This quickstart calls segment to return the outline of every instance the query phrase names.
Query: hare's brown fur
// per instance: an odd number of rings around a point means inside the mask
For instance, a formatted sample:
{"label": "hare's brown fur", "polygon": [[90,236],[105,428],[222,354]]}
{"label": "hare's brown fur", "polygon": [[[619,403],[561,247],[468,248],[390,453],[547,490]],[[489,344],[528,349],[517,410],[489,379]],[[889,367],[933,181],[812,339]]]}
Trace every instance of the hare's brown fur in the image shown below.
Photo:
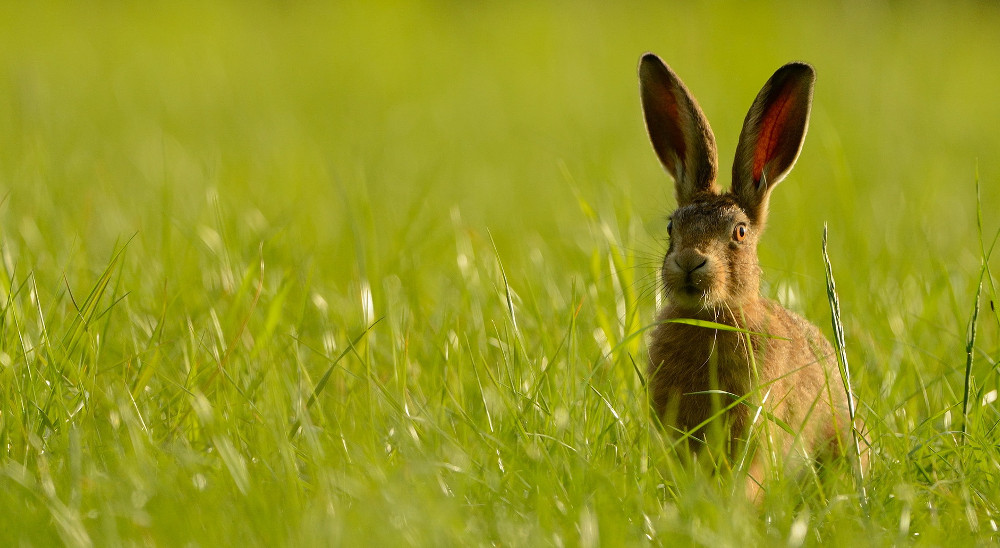
{"label": "hare's brown fur", "polygon": [[[667,300],[650,343],[649,392],[654,413],[668,427],[687,432],[699,429],[717,415],[727,427],[725,434],[731,439],[743,439],[749,433],[758,405],[770,414],[759,422],[781,420],[795,432],[790,435],[778,427],[770,428],[772,445],[787,455],[793,451],[816,456],[844,447],[851,428],[847,404],[833,349],[817,326],[761,295],[757,245],[765,224],[770,191],[789,172],[800,151],[808,121],[815,72],[808,65],[793,63],[779,69],[765,85],[748,113],[737,149],[731,191],[721,192],[716,182],[717,164],[714,136],[697,103],[674,73],[658,57],[647,53],[640,65],[641,92],[647,127],[658,157],[674,178],[678,205],[668,225],[670,244],[660,272]],[[698,320],[736,327],[738,332],[673,321]],[[753,468],[760,476],[760,458]],[[694,433],[703,438],[704,429]]]}
{"label": "hare's brown fur", "polygon": [[[766,400],[768,410],[787,424],[801,429],[798,437],[805,448],[823,450],[835,440],[834,409],[846,413],[846,401],[835,370],[828,365],[837,363],[832,348],[816,327],[771,300],[760,298],[757,302],[749,303],[739,313],[706,311],[695,313],[667,305],[658,318],[662,322],[654,332],[650,346],[650,399],[657,417],[680,430],[692,430],[706,423],[720,408],[714,408],[709,395],[698,393],[713,389],[740,397],[749,395],[748,401],[733,406],[726,413],[731,437],[743,436],[748,430],[755,411],[752,405]],[[718,330],[667,321],[681,318],[699,319],[736,326],[765,336]],[[747,338],[755,356],[751,362]],[[721,407],[728,407],[733,401],[723,401]],[[713,366],[717,377],[713,387]],[[834,408],[829,404],[833,393]]]}

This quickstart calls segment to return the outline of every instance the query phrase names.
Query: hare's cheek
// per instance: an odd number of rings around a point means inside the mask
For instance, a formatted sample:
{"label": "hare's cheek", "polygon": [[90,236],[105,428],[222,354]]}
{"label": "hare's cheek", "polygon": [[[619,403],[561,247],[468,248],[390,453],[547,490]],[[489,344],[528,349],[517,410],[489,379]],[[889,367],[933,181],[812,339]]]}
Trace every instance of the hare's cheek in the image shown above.
{"label": "hare's cheek", "polygon": [[677,277],[676,269],[672,268],[665,262],[661,269],[660,276],[662,280],[665,287],[670,288],[676,285],[676,281]]}
{"label": "hare's cheek", "polygon": [[670,250],[665,256],[661,265],[660,272],[665,277],[669,275],[677,269],[676,260],[676,253]]}
{"label": "hare's cheek", "polygon": [[678,287],[684,283],[685,274],[677,264],[672,256],[668,255],[661,268],[661,275],[664,285],[667,289],[673,289]]}
{"label": "hare's cheek", "polygon": [[708,268],[705,268],[700,274],[700,278],[696,280],[699,286],[704,288],[705,290],[717,293],[725,289],[728,277],[725,269],[720,267],[717,261],[709,261]]}

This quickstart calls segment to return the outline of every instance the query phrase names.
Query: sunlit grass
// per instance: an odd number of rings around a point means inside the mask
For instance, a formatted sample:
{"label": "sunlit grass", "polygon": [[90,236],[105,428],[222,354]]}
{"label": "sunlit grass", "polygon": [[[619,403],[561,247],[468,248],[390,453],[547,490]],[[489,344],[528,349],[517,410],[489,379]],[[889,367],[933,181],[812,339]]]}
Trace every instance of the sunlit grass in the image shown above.
{"label": "sunlit grass", "polygon": [[[1000,221],[999,102],[1000,11],[988,4],[670,6],[383,4],[192,4],[127,8],[27,4],[5,7],[0,35],[0,544],[388,545],[811,544],[995,543],[1000,493],[997,402],[1000,329],[992,248]],[[770,482],[759,508],[742,500],[730,463],[696,462],[652,427],[644,393],[645,339],[656,306],[657,270],[673,190],[646,142],[638,105],[636,62],[649,49],[670,62],[701,102],[716,132],[725,174],[746,108],[768,74],[792,58],[813,62],[819,74],[811,129],[797,167],[776,190],[761,253],[766,292],[832,333],[820,239],[826,222],[854,388],[874,452],[861,487],[847,466]],[[969,346],[975,302],[980,305],[974,345]]]}

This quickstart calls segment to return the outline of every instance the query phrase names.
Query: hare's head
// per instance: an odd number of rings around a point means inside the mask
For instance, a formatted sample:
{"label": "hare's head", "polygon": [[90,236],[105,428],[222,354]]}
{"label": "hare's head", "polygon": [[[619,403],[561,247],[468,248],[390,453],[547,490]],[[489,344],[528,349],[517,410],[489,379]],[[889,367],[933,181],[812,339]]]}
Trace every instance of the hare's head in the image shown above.
{"label": "hare's head", "polygon": [[758,241],[766,220],[768,199],[771,191],[789,172],[800,152],[808,121],[815,73],[808,64],[790,63],[780,68],[766,83],[757,96],[746,117],[737,148],[730,191],[722,192],[717,183],[717,153],[713,133],[699,106],[681,81],[664,62],[651,53],[642,57],[639,69],[642,103],[650,139],[661,162],[675,180],[677,206],[668,223],[669,247],[661,271],[667,295],[674,305],[693,310],[741,307],[759,294],[759,268],[756,251]]}

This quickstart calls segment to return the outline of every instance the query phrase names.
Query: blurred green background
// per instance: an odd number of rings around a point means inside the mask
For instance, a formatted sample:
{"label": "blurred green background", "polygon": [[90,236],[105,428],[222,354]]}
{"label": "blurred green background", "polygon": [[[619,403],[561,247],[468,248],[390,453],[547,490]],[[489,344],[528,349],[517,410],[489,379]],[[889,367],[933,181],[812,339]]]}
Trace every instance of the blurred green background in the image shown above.
{"label": "blurred green background", "polygon": [[[963,534],[988,539],[990,456],[979,474],[954,478],[956,492],[936,492],[937,477],[907,460],[946,440],[963,382],[967,329],[983,257],[975,220],[980,203],[987,247],[1000,223],[1000,7],[994,2],[844,2],[657,2],[322,2],[5,3],[0,9],[0,249],[5,267],[2,366],[3,505],[8,540],[114,543],[395,541],[515,544],[543,536],[552,542],[651,541],[613,512],[645,512],[647,522],[695,543],[714,538],[791,543],[794,507],[765,526],[720,516],[703,531],[686,516],[705,508],[646,493],[634,500],[601,499],[587,480],[565,495],[571,510],[549,520],[525,518],[552,501],[517,502],[516,487],[470,471],[464,505],[448,506],[434,487],[419,488],[409,504],[402,486],[386,486],[413,463],[448,461],[446,446],[425,441],[404,459],[385,464],[377,449],[415,408],[450,409],[444,393],[477,384],[473,365],[508,360],[529,373],[556,363],[549,390],[585,428],[546,434],[581,449],[608,432],[588,417],[621,402],[625,411],[621,435],[646,448],[643,392],[630,364],[644,364],[644,339],[627,337],[652,321],[657,269],[674,192],[646,139],[638,101],[636,66],[642,52],[655,51],[680,75],[706,112],[717,137],[724,186],[745,112],[763,82],[785,61],[808,60],[819,72],[810,130],[797,167],[774,193],[769,229],[760,249],[767,293],[830,331],[819,237],[826,222],[858,390],[878,440],[894,446],[872,465],[886,515],[840,532],[812,513],[818,539],[903,539],[898,494],[891,486],[913,481],[930,514],[978,517]],[[982,386],[995,388],[998,323],[987,284],[975,371]],[[420,435],[434,436],[455,412],[476,432],[495,428],[482,397],[456,396],[456,411],[426,412]],[[464,458],[485,468],[524,428],[499,419],[493,442],[470,435]],[[323,478],[359,475],[335,455],[353,439],[368,447],[366,481],[325,491]],[[376,318],[386,318],[352,355],[324,392],[327,364]],[[238,471],[241,458],[290,483],[255,490]],[[134,414],[131,446],[100,429],[109,415]],[[313,418],[320,434],[304,447],[284,439],[290,424]],[[453,520],[451,534],[435,535],[419,524],[430,510]],[[211,495],[191,492],[190,477],[215,473],[225,478]],[[154,476],[146,490],[115,487],[116,478]],[[385,387],[383,401],[355,390],[363,378]],[[949,539],[939,522],[927,517],[923,538]],[[994,437],[995,411],[984,405],[983,439]],[[591,473],[614,470],[622,461],[601,456]],[[227,446],[207,425],[214,420],[237,441]],[[613,369],[590,368],[613,345]],[[276,508],[297,516],[282,528],[270,513]],[[573,387],[599,383],[609,401]],[[546,413],[536,420],[540,432],[559,423]],[[386,528],[380,518],[394,508],[402,518]],[[537,468],[539,486],[562,477]],[[636,478],[608,480],[625,494]],[[248,483],[258,499],[235,503]],[[193,496],[205,509],[201,516],[184,503]],[[241,518],[264,524],[241,532]],[[629,470],[649,470],[623,457]]]}
{"label": "blurred green background", "polygon": [[[777,193],[769,248],[801,248],[782,222],[796,211],[810,211],[804,236],[815,238],[822,219],[836,232],[858,230],[870,234],[867,259],[915,240],[931,244],[908,247],[921,261],[968,262],[953,237],[965,237],[974,203],[973,182],[977,167],[984,182],[995,181],[1000,103],[996,99],[997,8],[991,3],[749,3],[741,5],[550,3],[402,3],[189,3],[119,6],[111,5],[15,4],[3,9],[1,166],[9,198],[5,226],[18,227],[34,218],[43,242],[78,237],[91,249],[137,230],[143,242],[155,247],[166,220],[190,226],[206,204],[205,189],[214,188],[234,212],[259,211],[269,227],[285,227],[314,249],[335,252],[346,240],[344,219],[352,199],[370,202],[380,238],[410,232],[409,248],[441,244],[416,226],[444,224],[453,205],[475,224],[492,227],[506,241],[571,225],[579,219],[566,176],[591,193],[607,187],[630,198],[639,217],[650,222],[673,207],[669,182],[651,156],[638,111],[635,66],[642,51],[656,51],[682,76],[702,104],[716,131],[724,166],[730,161],[743,115],[760,85],[779,64],[795,59],[812,62],[820,73],[811,132],[794,178]],[[997,184],[983,184],[985,204],[996,205]],[[36,221],[50,207],[60,212],[55,218]]]}

